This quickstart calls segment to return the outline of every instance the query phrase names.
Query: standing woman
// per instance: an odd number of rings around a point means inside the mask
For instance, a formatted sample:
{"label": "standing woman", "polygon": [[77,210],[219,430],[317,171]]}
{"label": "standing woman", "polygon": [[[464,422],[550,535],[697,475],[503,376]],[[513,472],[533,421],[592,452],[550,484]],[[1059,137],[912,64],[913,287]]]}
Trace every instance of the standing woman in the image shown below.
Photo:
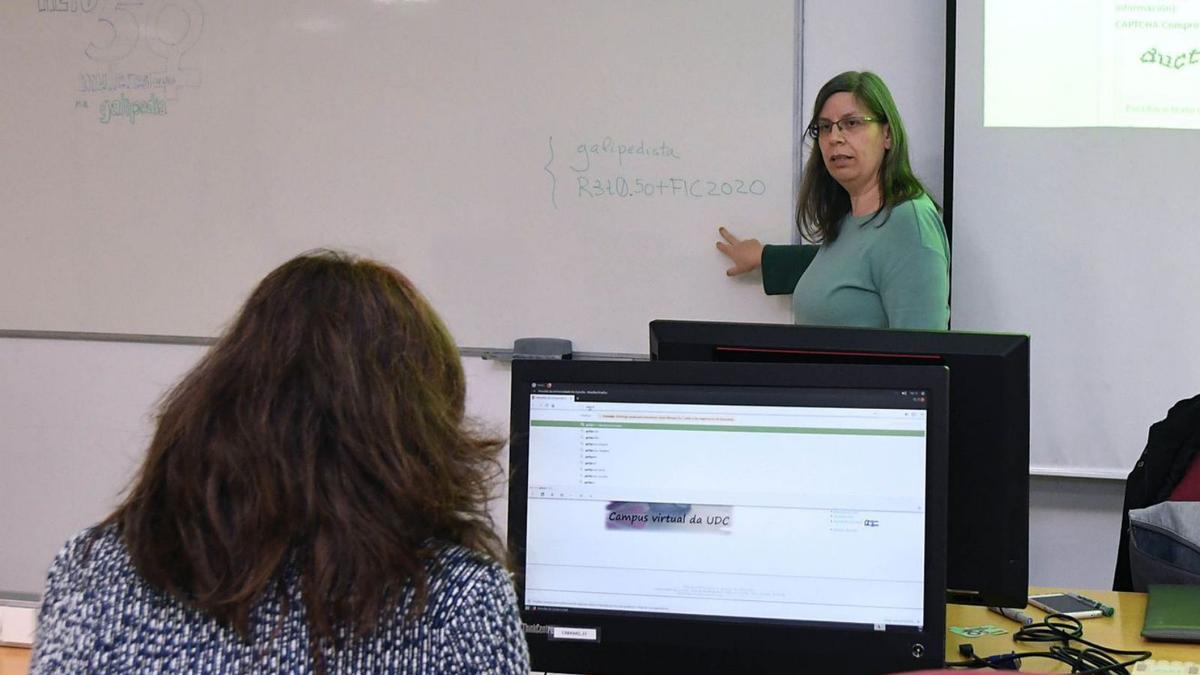
{"label": "standing woman", "polygon": [[293,259],[266,276],[246,303],[230,329],[164,400],[147,456],[123,503],[101,523],[70,541],[51,564],[32,660],[32,673],[207,673],[213,675],[253,673],[528,673],[528,653],[502,548],[486,509],[503,440],[474,434],[464,422],[464,377],[457,348],[431,307],[396,269],[325,251]]}
{"label": "standing woman", "polygon": [[727,272],[731,277],[760,268],[766,294],[792,293],[795,322],[799,324],[862,327],[946,330],[949,322],[949,248],[939,208],[910,168],[905,129],[888,88],[875,73],[848,71],[833,78],[819,90],[807,134],[815,141],[800,187],[796,220],[801,233],[817,246],[762,245],[757,239],[739,239],[722,226],[717,248],[734,262]]}

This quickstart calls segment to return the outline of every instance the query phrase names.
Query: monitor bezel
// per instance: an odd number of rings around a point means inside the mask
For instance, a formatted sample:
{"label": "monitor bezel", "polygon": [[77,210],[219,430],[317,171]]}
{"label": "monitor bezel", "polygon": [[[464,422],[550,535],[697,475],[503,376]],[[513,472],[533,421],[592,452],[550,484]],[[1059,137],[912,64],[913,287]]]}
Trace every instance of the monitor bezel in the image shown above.
{"label": "monitor bezel", "polygon": [[[675,320],[660,319],[649,323],[651,360],[714,361],[716,349],[757,350],[754,360],[768,362],[776,351],[781,359],[791,358],[796,351],[819,355],[827,362],[843,355],[857,362],[873,361],[913,364],[944,364],[950,367],[951,426],[949,455],[950,489],[971,502],[949,505],[947,600],[951,603],[1024,608],[1028,591],[1029,415],[1030,337],[1024,334],[883,329]],[[1000,387],[1003,423],[996,423],[996,436],[988,441],[1000,452],[977,452],[956,446],[954,401],[984,386]],[[995,382],[984,383],[955,370],[954,364],[965,366],[970,359],[973,372],[986,360]]]}
{"label": "monitor bezel", "polygon": [[[510,468],[508,524],[509,551],[516,573],[515,584],[534,670],[600,673],[644,673],[765,672],[794,671],[799,663],[823,673],[851,666],[856,673],[939,667],[944,659],[945,621],[945,504],[937,497],[946,494],[947,378],[945,367],[747,364],[623,361],[514,361],[512,370]],[[525,539],[527,527],[529,397],[532,382],[552,382],[706,385],[777,387],[924,389],[929,392],[926,485],[929,506],[926,516],[924,627],[911,631],[870,631],[825,627],[806,630],[794,622],[727,620],[679,615],[663,616],[581,612],[565,613],[524,608]],[[596,627],[600,642],[550,641],[542,630],[549,625]]]}

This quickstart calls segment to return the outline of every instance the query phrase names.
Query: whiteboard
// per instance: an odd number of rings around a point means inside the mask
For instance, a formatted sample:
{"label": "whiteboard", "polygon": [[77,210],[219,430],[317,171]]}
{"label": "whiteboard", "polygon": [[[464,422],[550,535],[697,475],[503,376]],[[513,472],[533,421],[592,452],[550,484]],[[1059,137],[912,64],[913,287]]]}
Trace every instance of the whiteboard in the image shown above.
{"label": "whiteboard", "polygon": [[790,241],[795,174],[798,25],[796,0],[560,1],[264,0],[239,4],[202,0],[28,0],[0,5],[0,56],[10,80],[0,91],[0,202],[5,205],[0,252],[0,329],[215,336],[256,282],[270,269],[301,251],[328,245],[383,259],[407,273],[435,304],[462,346],[506,347],[518,336],[545,335],[573,339],[577,350],[646,352],[648,321],[655,318],[788,321],[787,300],[763,298],[755,279],[728,280],[714,243],[717,224],[766,241]]}

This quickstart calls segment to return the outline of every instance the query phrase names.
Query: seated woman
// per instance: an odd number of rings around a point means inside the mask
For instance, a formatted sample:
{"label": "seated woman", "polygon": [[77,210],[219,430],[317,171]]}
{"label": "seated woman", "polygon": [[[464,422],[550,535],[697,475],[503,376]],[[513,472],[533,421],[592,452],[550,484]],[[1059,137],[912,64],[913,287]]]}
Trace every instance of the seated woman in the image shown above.
{"label": "seated woman", "polygon": [[267,276],[249,298],[230,329],[164,400],[146,458],[123,503],[101,523],[69,541],[50,568],[32,659],[32,673],[529,673],[528,652],[502,547],[486,509],[503,440],[474,433],[464,422],[464,377],[457,348],[436,314],[405,277],[390,267],[328,251],[293,258]]}

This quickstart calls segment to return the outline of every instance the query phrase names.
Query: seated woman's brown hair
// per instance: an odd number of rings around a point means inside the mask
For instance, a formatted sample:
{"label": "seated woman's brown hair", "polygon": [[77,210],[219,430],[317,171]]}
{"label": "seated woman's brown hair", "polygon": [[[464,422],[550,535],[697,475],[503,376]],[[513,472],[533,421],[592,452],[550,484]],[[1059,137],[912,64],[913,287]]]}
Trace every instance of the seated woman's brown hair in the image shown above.
{"label": "seated woman's brown hair", "polygon": [[502,561],[503,551],[485,507],[500,469],[495,459],[504,441],[472,431],[464,420],[465,381],[457,348],[435,312],[404,276],[388,266],[324,250],[297,257],[270,273],[255,289],[225,335],[165,398],[146,458],[125,500],[103,524],[116,526],[138,571],[147,580],[249,637],[250,612],[286,563],[297,571],[313,643],[349,631],[362,635],[373,629],[382,613],[397,606],[407,589],[414,589],[413,611],[420,611],[427,596],[427,567],[440,543],[457,544]]}

